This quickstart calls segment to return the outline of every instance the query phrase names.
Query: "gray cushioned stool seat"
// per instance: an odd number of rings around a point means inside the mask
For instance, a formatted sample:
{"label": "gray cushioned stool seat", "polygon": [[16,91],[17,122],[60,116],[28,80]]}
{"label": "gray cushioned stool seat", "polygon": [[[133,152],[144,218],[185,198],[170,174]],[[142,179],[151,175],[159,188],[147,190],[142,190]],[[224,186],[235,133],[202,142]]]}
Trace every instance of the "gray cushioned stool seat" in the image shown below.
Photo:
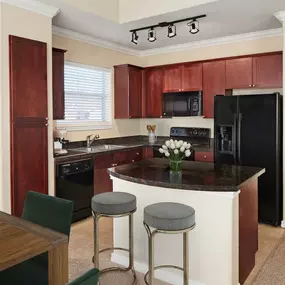
{"label": "gray cushioned stool seat", "polygon": [[134,211],[136,208],[136,196],[133,195],[128,193],[120,192],[107,192],[109,193],[104,193],[96,195],[92,198],[91,206],[93,211],[100,214],[111,215],[118,215]]}
{"label": "gray cushioned stool seat", "polygon": [[183,230],[192,227],[195,223],[195,211],[192,207],[182,204],[178,203],[166,202],[158,203],[147,206],[144,210],[144,221],[147,225],[156,229],[170,231],[174,231]]}

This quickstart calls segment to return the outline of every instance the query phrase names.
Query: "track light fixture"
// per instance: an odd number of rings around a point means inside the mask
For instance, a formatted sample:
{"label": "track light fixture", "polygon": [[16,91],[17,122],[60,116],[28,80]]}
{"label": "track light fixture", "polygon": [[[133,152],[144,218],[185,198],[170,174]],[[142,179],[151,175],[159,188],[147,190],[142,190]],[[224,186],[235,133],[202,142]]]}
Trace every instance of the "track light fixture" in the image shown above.
{"label": "track light fixture", "polygon": [[132,34],[132,38],[131,42],[134,42],[132,43],[137,44],[138,43],[138,39],[139,37],[137,33],[137,31],[133,31]]}
{"label": "track light fixture", "polygon": [[188,31],[192,34],[195,34],[199,32],[199,24],[197,19],[203,18],[207,16],[204,13],[203,15],[199,15],[194,17],[182,19],[170,22],[165,22],[159,23],[156,25],[149,26],[135,29],[129,31],[132,33],[132,38],[131,42],[132,42],[137,45],[139,36],[138,36],[137,32],[143,30],[148,30],[148,41],[152,42],[156,41],[156,32],[153,28],[162,27],[167,27],[168,31],[167,35],[170,39],[176,36],[176,28],[175,24],[178,23],[182,22],[189,21],[187,25],[188,25],[190,30]]}
{"label": "track light fixture", "polygon": [[177,35],[176,32],[176,26],[174,24],[170,24],[168,27],[168,37],[171,38],[175,37]]}
{"label": "track light fixture", "polygon": [[148,32],[148,41],[150,42],[152,42],[156,41],[156,33],[154,29],[155,28],[150,28]]}
{"label": "track light fixture", "polygon": [[190,28],[189,32],[192,34],[197,34],[199,31],[199,22],[195,19],[192,20],[192,21],[187,24]]}

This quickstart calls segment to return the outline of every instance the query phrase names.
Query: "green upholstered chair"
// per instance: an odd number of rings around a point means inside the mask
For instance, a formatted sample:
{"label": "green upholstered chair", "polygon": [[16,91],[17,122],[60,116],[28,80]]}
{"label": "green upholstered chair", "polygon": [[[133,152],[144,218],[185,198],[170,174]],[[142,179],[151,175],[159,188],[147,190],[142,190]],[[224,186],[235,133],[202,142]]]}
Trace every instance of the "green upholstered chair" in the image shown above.
{"label": "green upholstered chair", "polygon": [[[70,232],[73,209],[73,202],[31,191],[29,191],[26,196],[22,218],[29,221],[67,235],[69,236]],[[0,284],[19,284],[24,285],[33,284],[48,285],[48,253],[44,253],[6,270],[0,273]]]}
{"label": "green upholstered chair", "polygon": [[83,275],[78,278],[75,280],[69,283],[68,285],[96,285],[98,284],[99,276],[99,270],[97,269],[91,269]]}

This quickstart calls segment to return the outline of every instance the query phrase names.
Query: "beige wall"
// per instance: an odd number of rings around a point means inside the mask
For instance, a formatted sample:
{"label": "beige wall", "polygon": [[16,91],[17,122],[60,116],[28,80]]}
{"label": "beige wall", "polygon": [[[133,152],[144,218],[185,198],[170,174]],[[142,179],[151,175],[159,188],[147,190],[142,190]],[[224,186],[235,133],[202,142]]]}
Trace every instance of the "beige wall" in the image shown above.
{"label": "beige wall", "polygon": [[[59,36],[53,35],[53,46],[59,48],[65,49],[67,50],[65,58],[66,60],[83,64],[92,65],[107,68],[113,69],[114,65],[124,64],[126,63],[138,65],[140,64],[140,59],[137,57],[107,49],[102,48],[65,38]],[[99,134],[101,138],[105,138],[122,136],[135,135],[140,133],[139,127],[140,125],[139,120],[134,119],[132,120],[113,120],[113,125],[112,129],[105,130],[91,131],[68,132],[67,139],[72,141],[85,140],[87,135],[94,133]],[[113,89],[113,83],[112,85],[112,94],[114,94]],[[113,82],[113,75],[112,77],[112,82]]]}
{"label": "beige wall", "polygon": [[212,2],[215,2],[219,0],[181,0],[177,1],[169,0],[143,0],[145,1],[139,0],[119,0],[119,19],[121,23],[133,21],[158,15],[192,7]]}
{"label": "beige wall", "polygon": [[[285,141],[284,137],[285,131],[285,116],[283,115],[283,218],[282,227],[284,227],[285,229]],[[284,96],[285,80],[285,57],[283,54],[283,94]],[[283,22],[283,47],[285,47],[285,22]],[[283,113],[284,115],[285,109],[285,100],[283,100]]]}
{"label": "beige wall", "polygon": [[[11,209],[10,190],[10,115],[9,111],[10,107],[9,102],[9,49],[8,38],[9,34],[42,41],[47,43],[48,51],[48,102],[49,118],[52,118],[52,91],[51,52],[52,32],[51,19],[45,16],[31,12],[6,4],[1,4],[2,9],[1,18],[1,54],[2,58],[1,67],[2,76],[0,77],[1,95],[1,147],[0,152],[1,160],[0,171],[2,178],[0,181],[0,209],[9,213]],[[49,180],[52,181],[54,173],[53,160],[52,137],[52,123],[49,129]],[[54,188],[53,183],[50,183],[49,188],[50,194],[54,193]]]}
{"label": "beige wall", "polygon": [[119,20],[119,0],[67,0],[63,0],[63,1],[72,6],[78,9],[83,10],[87,12],[91,12],[106,19],[118,22]]}

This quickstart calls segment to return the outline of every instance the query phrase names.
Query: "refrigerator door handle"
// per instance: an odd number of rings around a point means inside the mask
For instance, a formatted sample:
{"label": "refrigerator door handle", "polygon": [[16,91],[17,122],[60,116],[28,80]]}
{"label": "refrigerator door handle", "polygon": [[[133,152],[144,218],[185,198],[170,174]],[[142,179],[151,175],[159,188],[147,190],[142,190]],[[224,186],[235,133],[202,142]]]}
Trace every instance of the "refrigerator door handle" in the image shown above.
{"label": "refrigerator door handle", "polygon": [[238,116],[237,134],[237,150],[238,160],[238,164],[240,165],[242,164],[241,159],[241,131],[242,119],[242,115],[240,112]]}
{"label": "refrigerator door handle", "polygon": [[234,114],[234,118],[233,133],[233,145],[232,143],[233,149],[233,153],[234,163],[237,164],[237,143],[236,139],[237,127],[237,116],[238,115]]}

